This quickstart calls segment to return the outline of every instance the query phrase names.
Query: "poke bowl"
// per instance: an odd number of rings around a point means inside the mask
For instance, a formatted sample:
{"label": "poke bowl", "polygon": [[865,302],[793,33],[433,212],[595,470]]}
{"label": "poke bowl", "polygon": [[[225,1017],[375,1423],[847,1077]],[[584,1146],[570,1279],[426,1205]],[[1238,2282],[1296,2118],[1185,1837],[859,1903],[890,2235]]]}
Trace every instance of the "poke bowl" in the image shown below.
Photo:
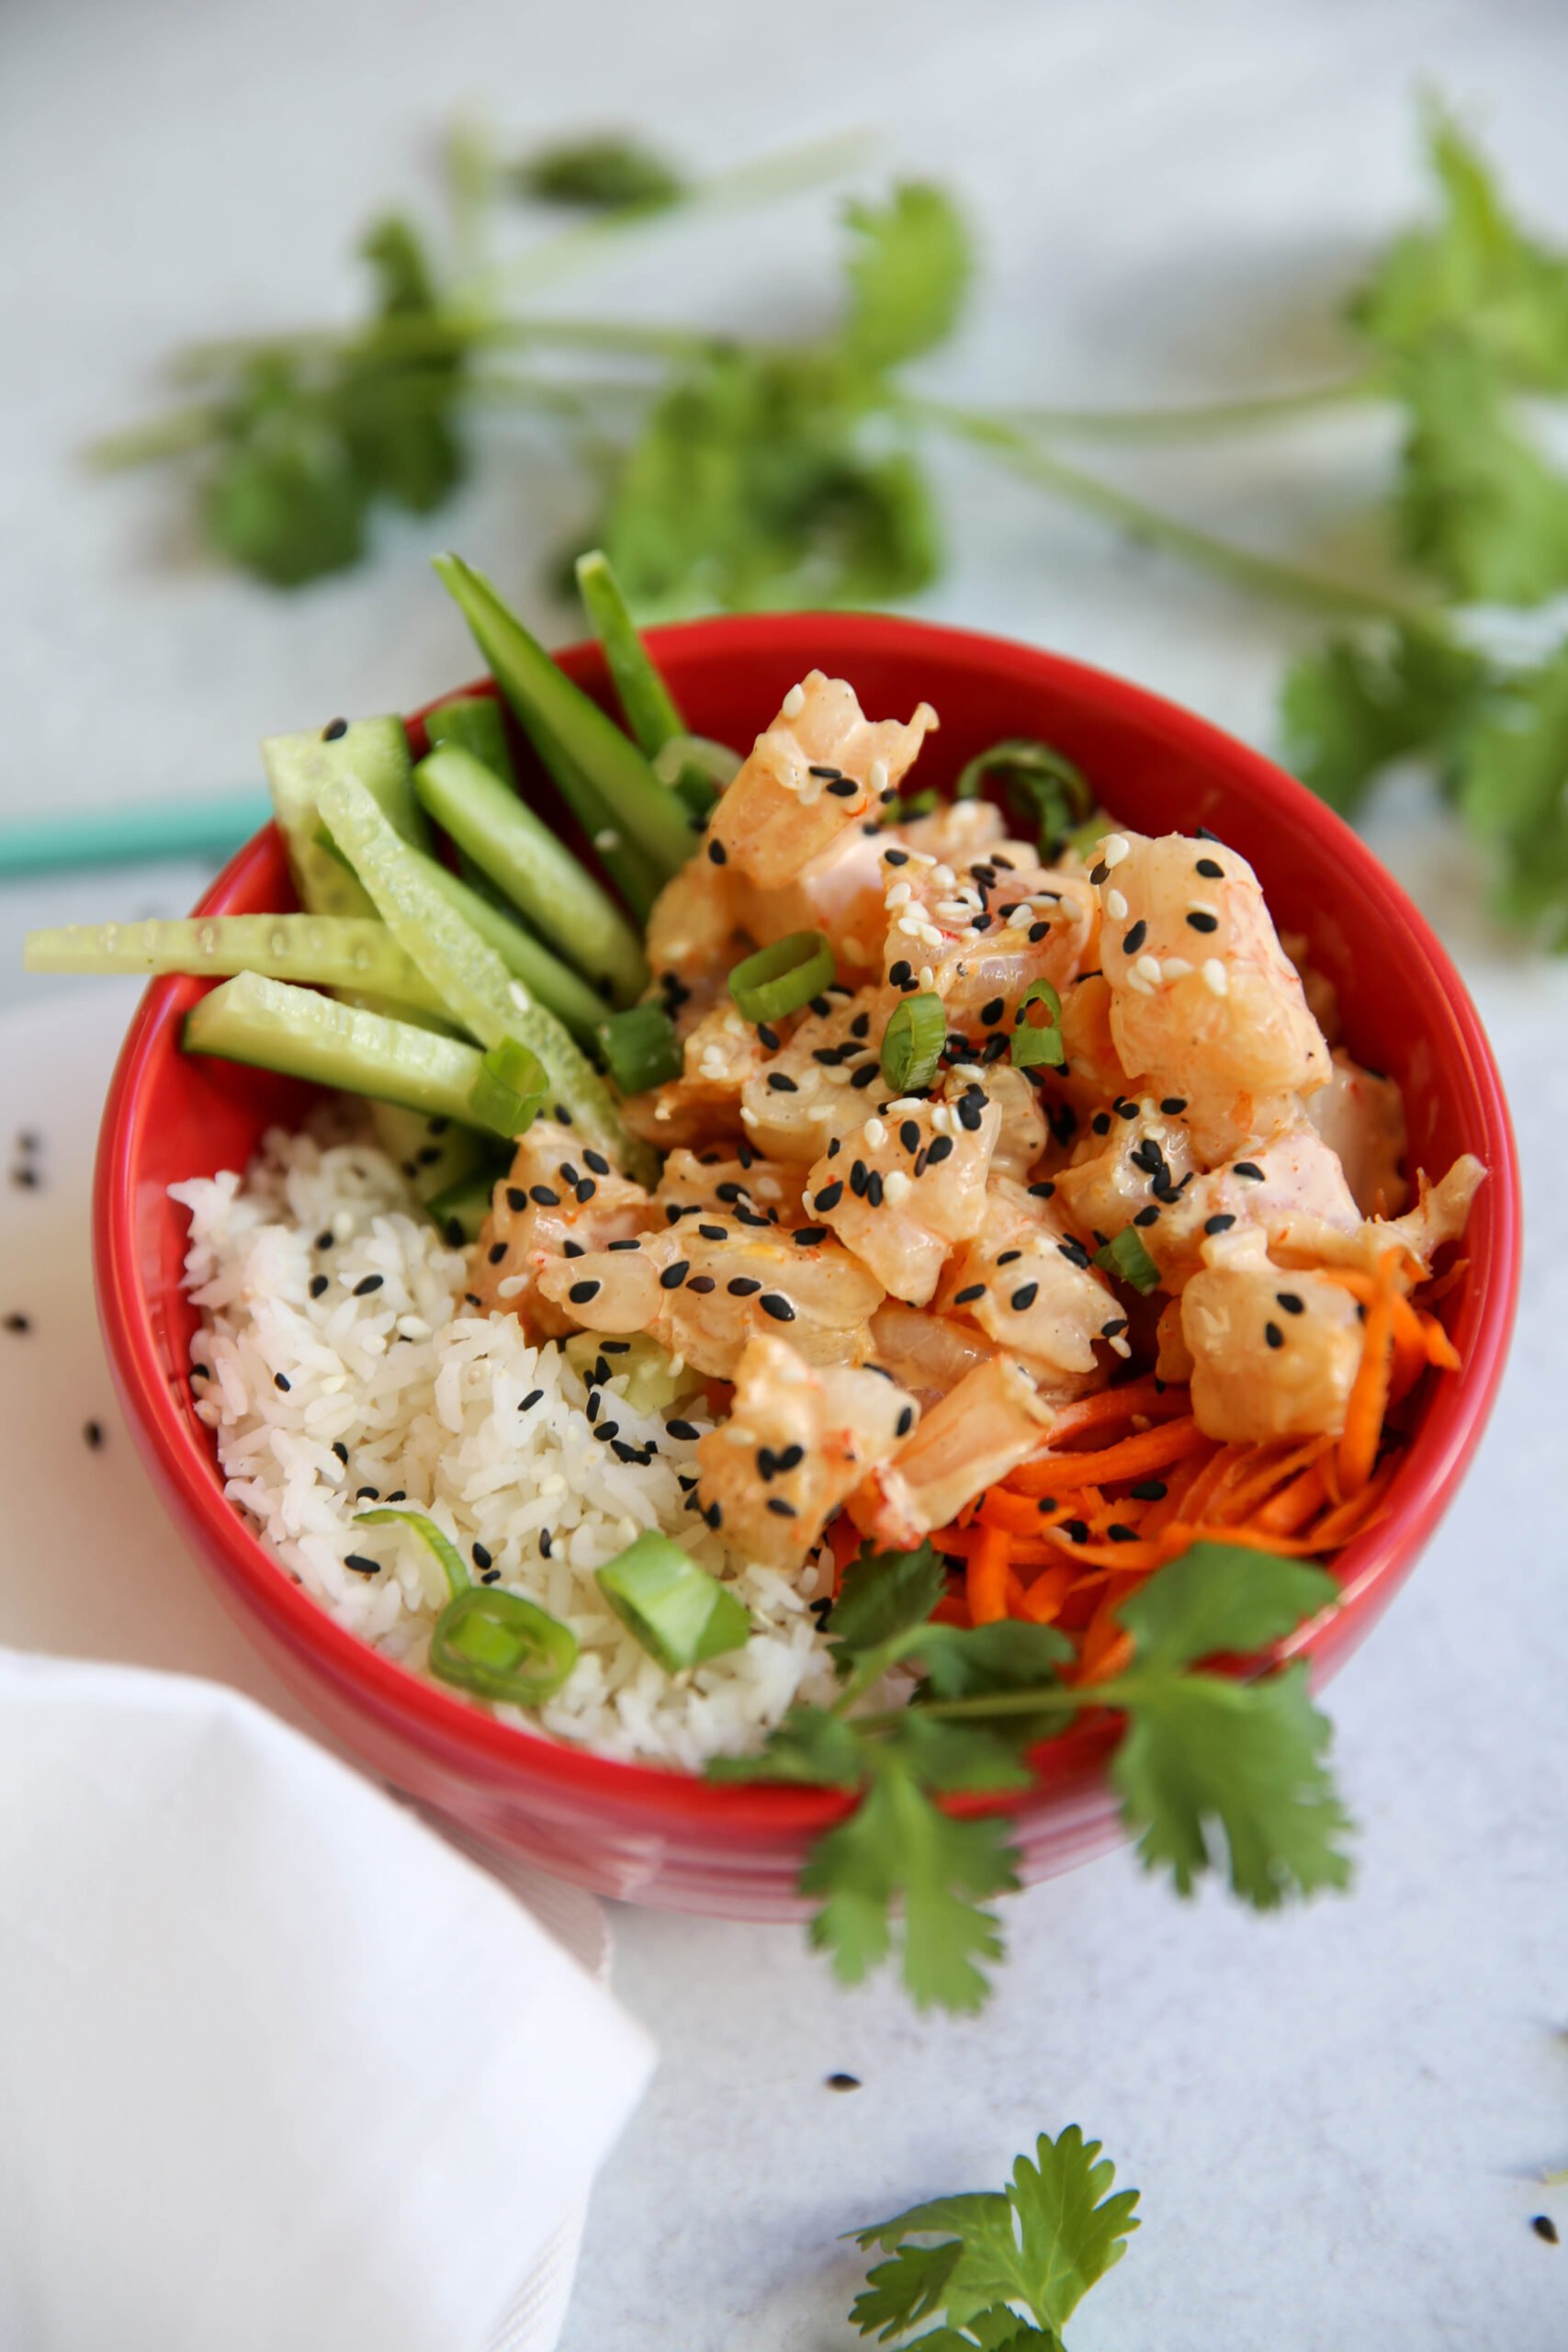
{"label": "poke bowl", "polygon": [[[1337,998],[1348,1048],[1402,1091],[1411,1166],[1440,1170],[1471,1153],[1486,1170],[1438,1309],[1457,1368],[1423,1383],[1382,1509],[1337,1553],[1338,1601],[1268,1654],[1304,1657],[1321,1685],[1363,1640],[1416,1562],[1478,1443],[1502,1374],[1519,1268],[1517,1181],[1506,1102],[1479,1020],[1453,967],[1421,917],[1360,841],[1327,808],[1266,759],[1174,705],[1075,662],[997,639],[885,616],[824,614],[705,620],[651,631],[649,646],[695,736],[745,746],[808,671],[851,681],[868,714],[934,705],[942,726],[921,752],[918,781],[942,793],[976,755],[1003,739],[1045,740],[1095,782],[1116,824],[1141,835],[1208,833],[1254,868],[1280,932],[1303,937],[1314,971]],[[359,1637],[289,1576],[231,1498],[190,1369],[200,1313],[185,1283],[190,1219],[169,1188],[248,1167],[270,1128],[297,1128],[314,1101],[311,1088],[269,1070],[181,1052],[182,1025],[204,982],[165,976],[151,985],[126,1041],[104,1114],[96,1181],[95,1250],[99,1310],[111,1364],[141,1453],[200,1568],[337,1745],[371,1771],[483,1840],[601,1893],[666,1907],[740,1918],[797,1916],[802,1862],[850,1802],[835,1789],[710,1779],[675,1764],[633,1760],[506,1721]],[[1005,1809],[1026,1881],[1069,1867],[1118,1837],[1118,1806],[1105,1770],[1118,1734],[1113,1720],[1089,1720],[1035,1749],[1028,1789],[984,1804]],[[283,839],[268,826],[234,857],[196,910],[201,917],[281,912],[296,904]],[[557,655],[560,669],[603,708],[614,707],[610,676],[598,645]],[[523,756],[519,789],[548,807],[547,784]],[[415,755],[426,746],[423,712],[407,722]]]}

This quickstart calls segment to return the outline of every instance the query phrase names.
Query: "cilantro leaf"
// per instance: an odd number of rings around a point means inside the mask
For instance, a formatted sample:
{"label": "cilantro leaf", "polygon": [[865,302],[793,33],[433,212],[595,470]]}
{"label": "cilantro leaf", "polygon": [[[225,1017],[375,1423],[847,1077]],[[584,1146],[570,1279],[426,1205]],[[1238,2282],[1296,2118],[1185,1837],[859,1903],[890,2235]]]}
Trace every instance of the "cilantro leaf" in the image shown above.
{"label": "cilantro leaf", "polygon": [[1508,214],[1482,155],[1440,108],[1431,117],[1428,147],[1444,209],[1438,222],[1401,236],[1347,306],[1351,323],[1390,354],[1406,355],[1455,328],[1494,358],[1510,382],[1527,390],[1568,390],[1568,260],[1526,236]]}
{"label": "cilantro leaf", "polygon": [[1280,699],[1284,762],[1302,781],[1344,816],[1354,817],[1379,775],[1395,761],[1419,752],[1450,771],[1459,756],[1466,729],[1478,714],[1490,684],[1490,667],[1482,657],[1435,628],[1406,625],[1367,636],[1332,638],[1322,649],[1298,657],[1286,674]]}
{"label": "cilantro leaf", "polygon": [[961,1821],[948,1815],[926,1794],[901,1747],[889,1743],[869,1750],[872,1780],[855,1813],[818,1842],[801,1875],[801,1891],[821,1900],[809,1929],[812,1943],[828,1953],[840,1982],[853,1985],[889,1958],[893,1945],[891,1907],[902,1899],[901,1974],[917,2007],[936,2006],[968,2014],[982,2007],[989,1987],[979,1962],[998,1961],[1003,1947],[995,1917],[983,1907],[985,1898],[1017,1888],[1019,1882],[1005,1823],[987,1815]]}
{"label": "cilantro leaf", "polygon": [[520,193],[536,199],[591,211],[662,208],[673,203],[686,191],[686,178],[666,158],[635,137],[608,133],[553,144],[523,160],[513,169],[513,179]]}
{"label": "cilantro leaf", "polygon": [[1205,1542],[1196,1544],[1149,1578],[1123,1602],[1116,1614],[1134,1638],[1138,1668],[1179,1668],[1224,1652],[1250,1652],[1281,1637],[1336,1600],[1338,1586],[1327,1572],[1312,1565],[1238,1544]]}
{"label": "cilantro leaf", "polygon": [[[466,454],[455,424],[465,367],[460,346],[404,357],[348,352],[335,385],[327,395],[367,492],[378,492],[417,513],[433,512],[454,490],[466,470]],[[425,249],[412,224],[400,215],[387,215],[372,226],[359,248],[378,288],[378,317],[384,322],[438,321],[439,308],[434,274]]]}
{"label": "cilantro leaf", "polygon": [[1502,865],[1498,894],[1501,910],[1512,920],[1533,923],[1549,921],[1551,944],[1568,949],[1568,809],[1562,786],[1568,773],[1568,645],[1562,645],[1538,668],[1511,679],[1496,695],[1492,710],[1469,739],[1459,785],[1459,806],[1474,833],[1493,844]]}
{"label": "cilantro leaf", "polygon": [[1568,585],[1568,481],[1553,470],[1510,414],[1504,379],[1495,362],[1476,344],[1456,336],[1436,342],[1402,364],[1395,380],[1410,418],[1394,510],[1404,550],[1461,602],[1537,605]]}
{"label": "cilantro leaf", "polygon": [[924,1623],[944,1591],[945,1571],[928,1538],[914,1551],[861,1556],[847,1566],[827,1624],[842,1663],[855,1653],[872,1650]]}
{"label": "cilantro leaf", "polygon": [[[1089,2290],[1121,2259],[1136,2222],[1137,2191],[1112,2192],[1114,2165],[1072,2124],[1055,2140],[1040,2134],[1033,2162],[1021,2155],[1006,2192],[978,2192],[928,2200],[892,2219],[852,2233],[863,2250],[885,2250],[892,2259],[874,2268],[850,2315],[863,2335],[877,2331],[883,2342],[944,2308],[954,2343],[978,2344],[999,2351],[1015,2344],[1058,2343],[1061,2330]],[[1025,2305],[1034,2327],[1023,2327],[1015,2305]],[[927,2346],[943,2342],[939,2335],[919,2339]],[[936,2237],[935,2246],[914,2242]]]}
{"label": "cilantro leaf", "polygon": [[252,368],[229,415],[225,441],[206,484],[205,507],[209,534],[221,552],[274,586],[288,587],[355,563],[364,551],[367,493],[348,446],[331,415],[303,391],[290,365],[267,362]]}
{"label": "cilantro leaf", "polygon": [[841,339],[852,359],[878,372],[900,365],[943,342],[956,324],[974,269],[968,232],[951,197],[930,182],[898,184],[886,205],[851,202],[843,216],[854,240],[846,266],[850,300]]}

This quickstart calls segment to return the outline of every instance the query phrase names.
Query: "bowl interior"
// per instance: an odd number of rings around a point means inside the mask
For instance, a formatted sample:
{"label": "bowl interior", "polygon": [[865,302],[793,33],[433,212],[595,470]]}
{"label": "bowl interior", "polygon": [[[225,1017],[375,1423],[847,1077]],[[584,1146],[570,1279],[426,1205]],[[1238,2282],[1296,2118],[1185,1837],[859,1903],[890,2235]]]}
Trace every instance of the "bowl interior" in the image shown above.
{"label": "bowl interior", "polygon": [[[1397,887],[1338,819],[1269,763],[1178,708],[1085,667],[998,640],[873,616],[834,615],[711,621],[654,633],[654,651],[694,729],[746,747],[797,677],[815,665],[849,677],[872,713],[905,717],[922,695],[936,707],[942,725],[921,755],[918,780],[944,786],[973,753],[1008,735],[1044,736],[1079,763],[1118,820],[1143,831],[1208,828],[1255,865],[1280,927],[1306,933],[1316,962],[1339,991],[1348,1045],[1359,1058],[1397,1078],[1405,1094],[1413,1162],[1438,1174],[1460,1151],[1474,1151],[1492,1170],[1471,1221],[1466,1269],[1442,1310],[1464,1358],[1461,1374],[1433,1383],[1387,1516],[1341,1555],[1342,1609],[1294,1644],[1330,1664],[1384,1602],[1436,1521],[1484,1421],[1506,1344],[1517,1265],[1517,1179],[1506,1104],[1475,1012],[1445,955]],[[587,1783],[671,1787],[670,1774],[580,1757],[514,1734],[365,1648],[297,1592],[225,1503],[209,1433],[194,1415],[187,1374],[196,1316],[180,1286],[186,1218],[166,1197],[170,1182],[245,1164],[268,1125],[299,1120],[310,1091],[264,1073],[179,1053],[179,1022],[203,984],[169,978],[151,987],[128,1040],[107,1114],[100,1155],[97,1234],[101,1306],[115,1366],[164,1486],[199,1505],[210,1544],[265,1608],[298,1611],[305,1634],[383,1707],[405,1706],[461,1744],[552,1758]],[[270,829],[247,845],[209,891],[200,911],[263,911],[293,904],[279,842]],[[811,1816],[826,1801],[816,1793],[693,1785],[687,1802],[719,1811],[747,1799]],[[598,649],[581,646],[561,659],[573,677],[609,704]],[[550,794],[532,762],[519,758],[525,790],[547,807]]]}

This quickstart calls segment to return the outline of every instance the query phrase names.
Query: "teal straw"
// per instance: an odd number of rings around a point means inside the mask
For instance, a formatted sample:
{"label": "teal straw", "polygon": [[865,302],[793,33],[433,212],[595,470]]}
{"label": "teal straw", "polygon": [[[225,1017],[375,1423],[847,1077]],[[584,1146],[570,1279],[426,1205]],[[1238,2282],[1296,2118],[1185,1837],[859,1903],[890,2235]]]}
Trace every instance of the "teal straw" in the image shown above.
{"label": "teal straw", "polygon": [[226,856],[271,819],[272,808],[265,789],[216,798],[189,798],[123,809],[105,808],[0,827],[0,879],[47,871],[139,861],[202,856]]}

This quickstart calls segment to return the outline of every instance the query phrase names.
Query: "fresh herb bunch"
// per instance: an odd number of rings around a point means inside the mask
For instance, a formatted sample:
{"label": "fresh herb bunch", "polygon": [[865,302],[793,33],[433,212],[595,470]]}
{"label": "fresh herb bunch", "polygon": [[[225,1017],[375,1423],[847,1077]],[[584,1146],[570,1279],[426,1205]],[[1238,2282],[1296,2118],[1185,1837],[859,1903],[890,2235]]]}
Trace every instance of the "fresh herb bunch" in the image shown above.
{"label": "fresh herb bunch", "polygon": [[[1395,761],[1422,761],[1491,858],[1503,914],[1568,949],[1568,642],[1529,662],[1501,655],[1476,611],[1541,605],[1568,588],[1568,486],[1533,435],[1528,403],[1568,395],[1568,259],[1517,225],[1476,148],[1438,111],[1427,130],[1440,209],[1433,223],[1400,235],[1344,309],[1361,362],[1341,381],[1299,394],[1135,413],[961,408],[916,394],[903,370],[949,340],[972,284],[972,248],[957,206],[941,188],[917,182],[847,209],[848,254],[839,317],[820,334],[789,343],[546,316],[520,298],[620,238],[693,209],[750,202],[797,187],[850,161],[845,143],[694,180],[637,141],[600,137],[507,163],[471,131],[451,144],[449,263],[400,216],[379,222],[361,248],[373,274],[369,316],[352,328],[203,346],[179,362],[204,399],[99,449],[108,463],[181,455],[195,461],[204,528],[218,550],[273,583],[290,587],[359,560],[378,506],[430,511],[463,479],[477,414],[498,405],[529,409],[564,434],[601,499],[582,541],[603,547],[641,613],[900,601],[937,576],[942,546],[923,452],[931,437],[956,437],[1046,492],[1247,590],[1331,618],[1337,633],[1291,666],[1281,696],[1285,756],[1307,783],[1349,817]],[[1405,594],[1344,582],[1256,555],[1153,508],[1059,455],[1060,443],[1099,435],[1125,443],[1256,430],[1346,401],[1391,403],[1404,429],[1385,515],[1390,553],[1413,584]],[[577,209],[572,225],[503,264],[490,257],[498,215],[516,197]]]}
{"label": "fresh herb bunch", "polygon": [[[917,2004],[968,2012],[982,2006],[1003,1943],[988,1899],[1019,1885],[1018,1856],[997,1813],[945,1809],[944,1797],[997,1798],[1029,1786],[1028,1750],[1079,1715],[1115,1713],[1125,1725],[1108,1769],[1144,1863],[1168,1871],[1181,1894],[1223,1859],[1233,1891],[1259,1909],[1349,1879],[1343,1841],[1349,1826],[1323,1761],[1330,1727],[1310,1701],[1304,1662],[1246,1679],[1203,1668],[1201,1660],[1254,1651],[1282,1637],[1336,1600],[1336,1581],[1321,1568],[1237,1545],[1201,1543],[1152,1576],[1117,1611],[1134,1645],[1131,1661],[1113,1679],[1089,1686],[1065,1679],[1072,1645],[1055,1628],[1008,1622],[966,1630],[929,1622],[944,1589],[944,1567],[928,1542],[914,1552],[862,1558],[849,1567],[828,1623],[842,1688],[831,1707],[795,1706],[758,1757],[724,1759],[709,1767],[714,1777],[815,1783],[854,1792],[854,1810],[818,1841],[801,1878],[802,1892],[818,1904],[810,1933],[844,1984],[857,1984],[897,1951],[903,1982]],[[907,1704],[876,1707],[877,1687],[894,1672],[919,1677]]]}
{"label": "fresh herb bunch", "polygon": [[890,2220],[849,2233],[863,2251],[881,2251],[887,2258],[873,2267],[850,2315],[861,2334],[887,2345],[927,2320],[942,2323],[908,2345],[907,2352],[1063,2352],[1062,2330],[1085,2294],[1121,2259],[1136,2220],[1137,2190],[1112,2191],[1114,2166],[1075,2124],[1055,2139],[1040,2134],[1033,2157],[1019,2156],[1006,2189],[944,2196],[921,2203]]}

